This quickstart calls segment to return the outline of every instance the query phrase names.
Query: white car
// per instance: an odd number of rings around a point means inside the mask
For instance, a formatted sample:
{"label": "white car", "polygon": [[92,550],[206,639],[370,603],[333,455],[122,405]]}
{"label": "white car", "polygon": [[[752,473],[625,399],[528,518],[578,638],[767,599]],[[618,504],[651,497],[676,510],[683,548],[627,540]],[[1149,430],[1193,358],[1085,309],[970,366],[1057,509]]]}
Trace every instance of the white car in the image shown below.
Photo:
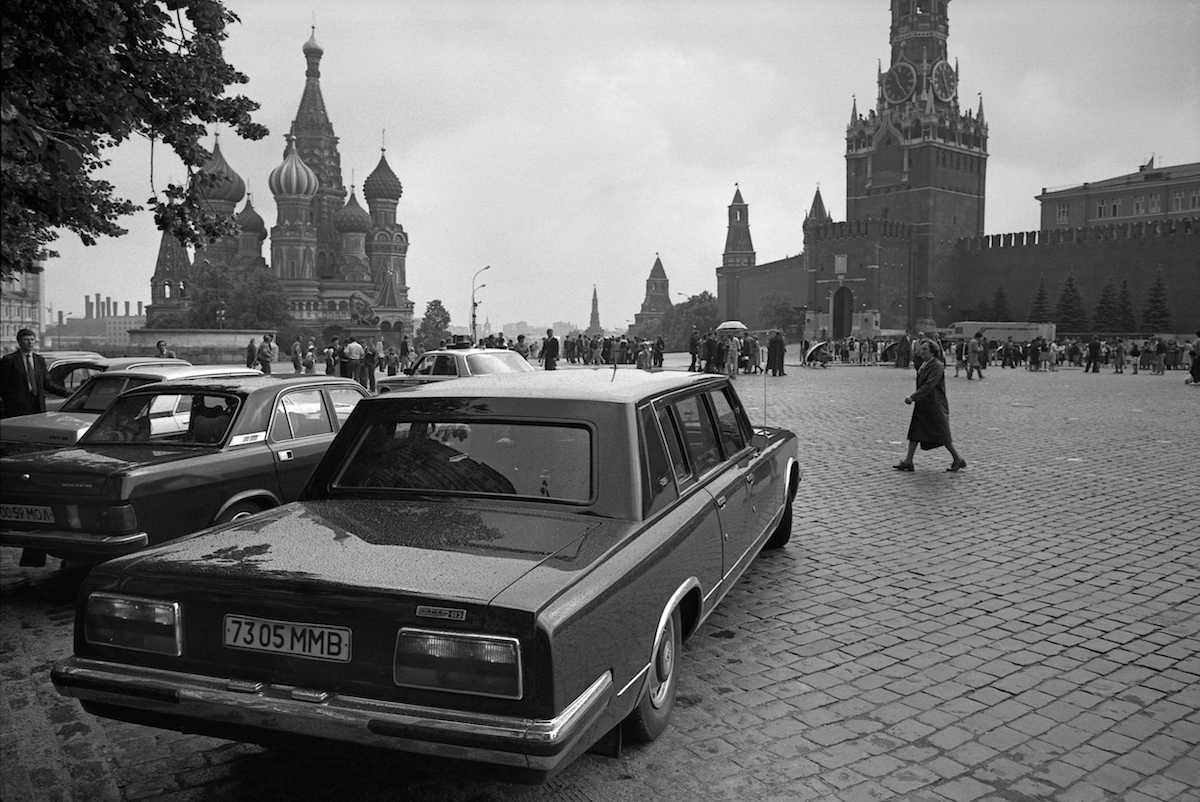
{"label": "white car", "polygon": [[412,367],[402,375],[385,377],[376,380],[379,394],[447,380],[482,375],[506,373],[532,372],[535,368],[516,351],[499,348],[450,348],[425,352]]}
{"label": "white car", "polygon": [[[169,364],[131,369],[109,369],[91,376],[54,411],[14,417],[0,421],[0,455],[6,456],[74,445],[91,426],[103,411],[123,392],[134,387],[164,380],[230,376],[259,375],[259,370],[236,365],[193,366],[180,359]],[[177,424],[165,419],[159,425],[171,427]]]}
{"label": "white car", "polygon": [[[191,365],[187,360],[167,357],[152,356],[146,357],[105,357],[95,352],[87,351],[49,351],[38,353],[46,360],[49,379],[64,386],[69,393],[75,393],[91,376],[110,370],[126,370],[138,368],[155,368],[173,365]],[[64,403],[66,399],[47,393],[46,402],[47,411],[54,411]]]}

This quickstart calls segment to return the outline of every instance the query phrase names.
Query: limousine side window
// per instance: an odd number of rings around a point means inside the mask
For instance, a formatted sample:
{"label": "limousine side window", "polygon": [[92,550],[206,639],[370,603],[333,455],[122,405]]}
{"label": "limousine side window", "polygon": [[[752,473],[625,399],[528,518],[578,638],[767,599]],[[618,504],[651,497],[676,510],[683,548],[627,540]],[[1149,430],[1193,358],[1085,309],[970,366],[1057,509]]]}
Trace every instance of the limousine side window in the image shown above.
{"label": "limousine side window", "polygon": [[740,423],[740,418],[728,396],[728,389],[710,391],[709,395],[710,403],[717,419],[717,428],[721,443],[727,457],[731,457],[747,446],[747,437]]}
{"label": "limousine side window", "polygon": [[651,407],[647,406],[639,410],[643,457],[642,461],[643,483],[643,517],[649,517],[677,498],[678,494],[672,474],[673,470]]}
{"label": "limousine side window", "polygon": [[676,480],[681,485],[691,480],[692,472],[685,455],[682,443],[682,436],[677,423],[675,414],[670,406],[657,408],[657,417],[664,437]]}
{"label": "limousine side window", "polygon": [[721,454],[716,433],[711,420],[703,404],[701,395],[695,395],[675,401],[674,407],[677,413],[689,454],[697,477],[720,464]]}

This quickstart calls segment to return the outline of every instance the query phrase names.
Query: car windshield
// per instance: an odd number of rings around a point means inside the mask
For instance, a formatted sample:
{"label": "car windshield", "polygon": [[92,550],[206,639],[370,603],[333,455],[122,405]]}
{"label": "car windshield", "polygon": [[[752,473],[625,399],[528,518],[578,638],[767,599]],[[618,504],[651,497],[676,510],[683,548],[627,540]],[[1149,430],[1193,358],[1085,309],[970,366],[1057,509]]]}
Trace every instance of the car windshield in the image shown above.
{"label": "car windshield", "polygon": [[83,437],[80,444],[115,443],[174,442],[192,444],[215,445],[224,440],[238,407],[238,397],[211,393],[196,392],[192,393],[163,393],[126,395],[117,399]]}
{"label": "car windshield", "polygon": [[133,378],[121,376],[112,376],[98,375],[93,377],[59,407],[60,412],[82,412],[99,413],[104,411],[120,393],[131,388],[156,381],[152,378]]}
{"label": "car windshield", "polygon": [[593,494],[591,433],[586,427],[488,421],[422,421],[378,422],[367,426],[334,483],[336,490],[390,489],[465,495],[509,495],[572,502],[588,502]]}
{"label": "car windshield", "polygon": [[516,352],[491,352],[467,355],[466,359],[471,375],[523,372],[532,372],[533,368],[526,359]]}

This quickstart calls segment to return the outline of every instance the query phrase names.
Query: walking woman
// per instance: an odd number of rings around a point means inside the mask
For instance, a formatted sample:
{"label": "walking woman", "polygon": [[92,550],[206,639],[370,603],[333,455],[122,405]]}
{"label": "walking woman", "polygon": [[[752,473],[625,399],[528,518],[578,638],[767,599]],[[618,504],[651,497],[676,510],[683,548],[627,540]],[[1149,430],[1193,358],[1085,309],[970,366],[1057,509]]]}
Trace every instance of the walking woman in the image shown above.
{"label": "walking woman", "polygon": [[894,466],[897,471],[914,471],[913,458],[918,445],[925,451],[944,446],[950,452],[953,461],[947,472],[957,472],[968,465],[952,444],[949,422],[949,408],[946,394],[944,369],[941,348],[931,340],[922,340],[919,346],[922,362],[916,378],[917,390],[903,401],[914,406],[911,423],[908,432],[908,449],[906,458]]}

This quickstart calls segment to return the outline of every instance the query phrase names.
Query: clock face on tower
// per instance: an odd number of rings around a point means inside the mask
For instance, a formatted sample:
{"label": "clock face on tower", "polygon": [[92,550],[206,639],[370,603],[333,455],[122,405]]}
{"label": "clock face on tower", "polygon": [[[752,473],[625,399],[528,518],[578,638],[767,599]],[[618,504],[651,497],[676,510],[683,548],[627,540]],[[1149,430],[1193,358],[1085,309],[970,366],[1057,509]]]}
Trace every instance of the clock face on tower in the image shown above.
{"label": "clock face on tower", "polygon": [[932,88],[937,98],[943,101],[950,101],[955,96],[957,78],[953,69],[947,61],[941,60],[934,65],[931,75]]}
{"label": "clock face on tower", "polygon": [[916,82],[916,70],[906,62],[896,62],[889,70],[884,79],[883,93],[885,97],[890,103],[897,104],[907,99],[913,92]]}

